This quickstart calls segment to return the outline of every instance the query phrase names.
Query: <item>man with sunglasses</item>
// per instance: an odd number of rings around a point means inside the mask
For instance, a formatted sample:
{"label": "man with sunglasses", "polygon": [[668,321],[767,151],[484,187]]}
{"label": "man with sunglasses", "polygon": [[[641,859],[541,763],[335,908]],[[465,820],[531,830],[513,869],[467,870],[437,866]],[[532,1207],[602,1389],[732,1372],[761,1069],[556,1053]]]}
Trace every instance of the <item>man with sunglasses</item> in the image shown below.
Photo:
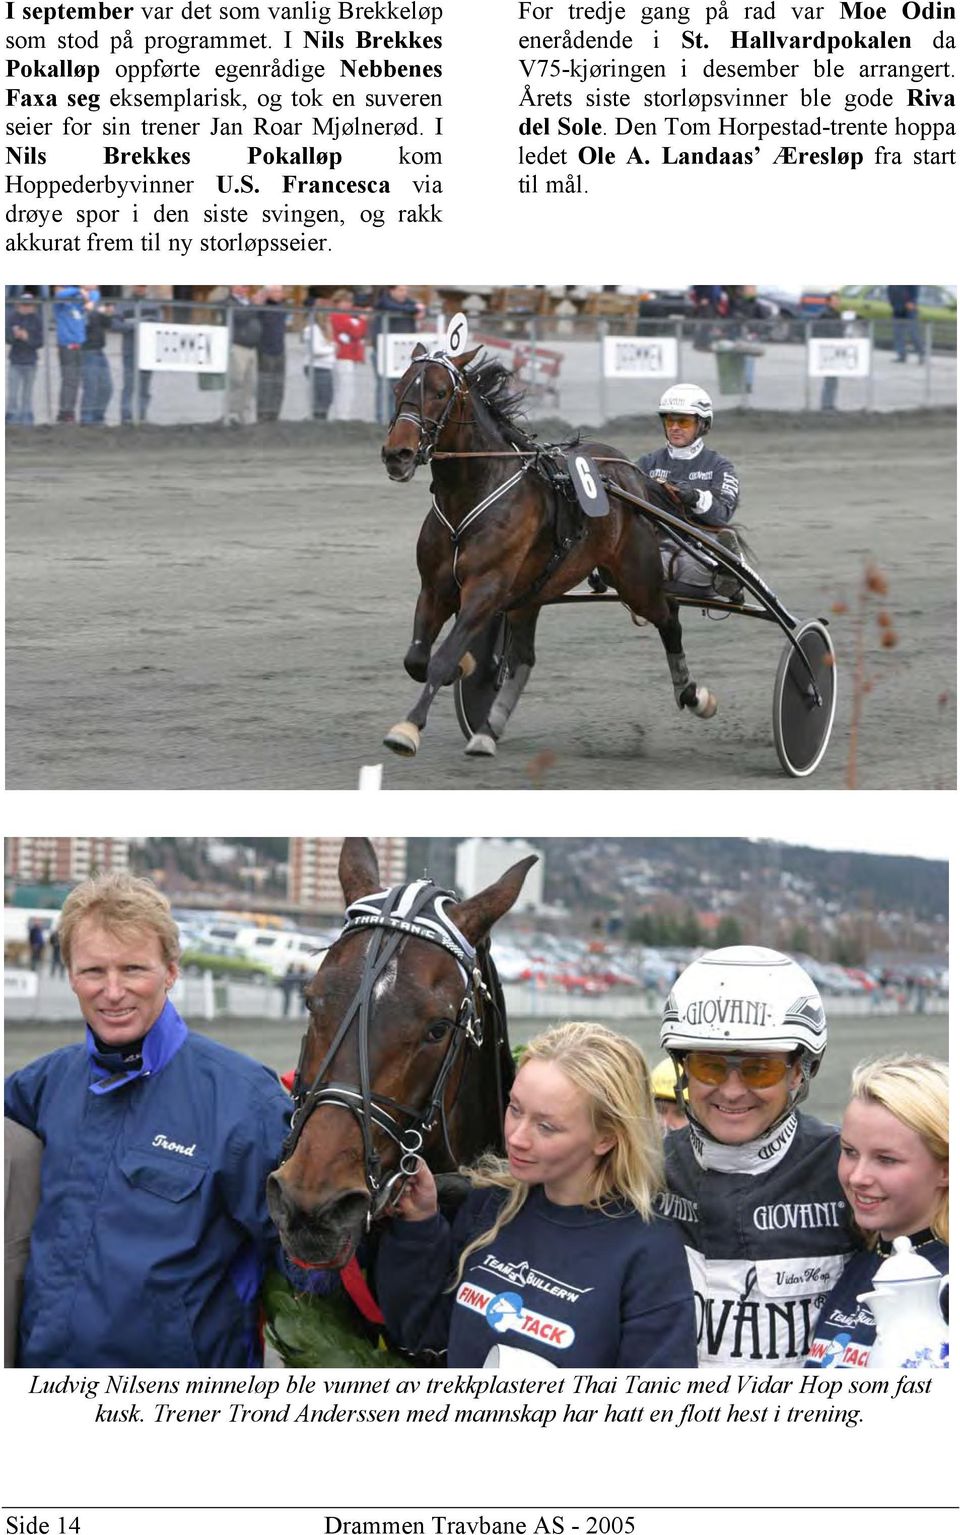
{"label": "man with sunglasses", "polygon": [[824,1054],[827,1032],[821,997],[806,972],[789,957],[765,948],[741,946],[713,951],[693,962],[679,976],[665,1006],[660,1041],[675,1063],[678,1094],[685,1094],[689,1128],[666,1137],[667,1192],[660,1206],[682,1229],[695,1293],[700,1363],[735,1368],[762,1369],[803,1365],[823,1301],[840,1275],[854,1243],[837,1174],[839,1132],[797,1111]]}

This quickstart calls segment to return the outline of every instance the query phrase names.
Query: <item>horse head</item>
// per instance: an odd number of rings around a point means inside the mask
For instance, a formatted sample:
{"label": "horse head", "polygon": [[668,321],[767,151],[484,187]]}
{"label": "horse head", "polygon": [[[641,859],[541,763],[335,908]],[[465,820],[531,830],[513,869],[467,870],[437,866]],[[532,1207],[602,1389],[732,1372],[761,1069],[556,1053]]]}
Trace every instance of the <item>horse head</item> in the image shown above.
{"label": "horse head", "polygon": [[[481,1052],[500,1048],[480,1027],[480,976],[474,950],[517,899],[533,857],[522,860],[481,893],[461,902],[425,880],[383,892],[375,852],[366,839],[345,839],[338,871],[347,909],[343,930],[304,993],[310,1014],[294,1087],[295,1113],[282,1164],[268,1177],[267,1203],[285,1249],[297,1262],[340,1269],[351,1257],[370,1220],[386,1212],[410,1160],[421,1152],[434,1167],[465,1153],[458,1149],[458,1121],[475,1095],[470,1073]],[[503,1131],[497,1123],[488,1131],[491,1142]]]}
{"label": "horse head", "polygon": [[[479,355],[480,347],[454,358],[440,352],[431,353],[419,342],[413,352],[410,366],[394,388],[396,407],[381,454],[390,479],[403,482],[410,480],[420,464],[426,463],[437,448],[442,433],[450,420],[456,401],[465,397],[468,388],[463,369]],[[462,425],[459,417],[452,425]]]}

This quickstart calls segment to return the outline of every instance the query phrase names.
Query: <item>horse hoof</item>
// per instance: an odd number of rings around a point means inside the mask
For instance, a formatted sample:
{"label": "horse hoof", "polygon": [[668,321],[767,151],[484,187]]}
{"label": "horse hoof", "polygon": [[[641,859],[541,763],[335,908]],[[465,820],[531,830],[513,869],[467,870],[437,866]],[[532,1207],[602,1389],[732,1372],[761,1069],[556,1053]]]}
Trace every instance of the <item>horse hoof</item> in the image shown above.
{"label": "horse hoof", "polygon": [[492,757],[496,755],[497,748],[495,739],[491,735],[484,733],[476,733],[471,736],[464,750],[464,754],[470,756],[479,756]]}
{"label": "horse hoof", "polygon": [[383,739],[383,744],[399,755],[409,757],[415,756],[419,748],[420,742],[420,732],[417,726],[406,720],[394,726]]}
{"label": "horse hoof", "polygon": [[459,665],[459,672],[462,677],[469,677],[476,669],[476,662],[471,652],[467,651],[461,659]]}
{"label": "horse hoof", "polygon": [[428,658],[419,650],[411,649],[404,658],[404,669],[413,680],[421,684],[426,682],[428,673]]}
{"label": "horse hoof", "polygon": [[706,687],[698,686],[696,690],[696,702],[692,706],[692,711],[697,718],[706,719],[712,718],[717,712],[718,704],[717,698]]}

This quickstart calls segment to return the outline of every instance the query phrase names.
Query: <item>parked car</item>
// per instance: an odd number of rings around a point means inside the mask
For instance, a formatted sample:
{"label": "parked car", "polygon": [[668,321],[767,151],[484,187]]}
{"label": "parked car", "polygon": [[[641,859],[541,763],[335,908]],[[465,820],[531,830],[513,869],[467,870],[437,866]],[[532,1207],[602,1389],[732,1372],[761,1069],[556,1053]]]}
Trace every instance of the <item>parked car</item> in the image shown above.
{"label": "parked car", "polygon": [[[838,289],[841,310],[855,314],[860,319],[873,322],[874,343],[879,349],[892,347],[893,323],[886,285],[849,285]],[[933,346],[935,350],[956,351],[957,300],[955,289],[941,285],[920,285],[918,310],[921,324],[931,323],[933,327]],[[818,289],[801,295],[801,305],[806,316],[812,319],[824,311],[827,289]]]}
{"label": "parked car", "polygon": [[804,311],[800,295],[773,288],[758,288],[757,301],[764,315],[766,339],[775,342],[799,342],[805,339],[805,321],[809,317]]}
{"label": "parked car", "polygon": [[269,966],[256,962],[239,953],[232,954],[196,948],[187,950],[181,955],[180,965],[184,975],[194,977],[207,973],[212,974],[214,979],[244,981],[257,985],[273,984],[275,978]]}
{"label": "parked car", "polygon": [[657,289],[641,289],[638,296],[638,315],[640,319],[693,318],[696,314],[696,308],[688,288],[659,288]]}
{"label": "parked car", "polygon": [[[890,320],[891,312],[886,285],[878,286],[854,286],[844,287],[839,290],[842,308],[852,310],[861,318]],[[957,311],[957,300],[955,291],[945,286],[921,285],[919,289],[919,317],[922,322],[946,323],[956,325]]]}

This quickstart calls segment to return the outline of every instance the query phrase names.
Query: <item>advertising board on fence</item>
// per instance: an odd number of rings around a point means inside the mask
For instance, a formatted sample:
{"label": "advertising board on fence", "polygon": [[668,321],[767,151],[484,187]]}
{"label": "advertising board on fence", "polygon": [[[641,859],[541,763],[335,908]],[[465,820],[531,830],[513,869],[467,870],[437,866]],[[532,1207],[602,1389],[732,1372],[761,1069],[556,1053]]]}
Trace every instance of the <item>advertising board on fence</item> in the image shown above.
{"label": "advertising board on fence", "polygon": [[810,377],[844,376],[849,377],[869,377],[871,370],[871,343],[868,337],[836,337],[832,338],[812,338],[808,340],[808,373]]}
{"label": "advertising board on fence", "polygon": [[603,339],[603,372],[605,377],[634,378],[676,378],[678,374],[678,344],[675,336],[652,336],[638,337],[608,336]]}
{"label": "advertising board on fence", "polygon": [[377,370],[381,377],[398,378],[403,376],[410,364],[412,354],[417,343],[421,343],[430,351],[442,342],[444,334],[407,332],[394,332],[377,335]]}
{"label": "advertising board on fence", "polygon": [[141,322],[138,328],[138,365],[142,370],[164,372],[194,372],[225,373],[227,369],[227,327],[207,324],[183,324],[152,322]]}
{"label": "advertising board on fence", "polygon": [[32,999],[38,996],[38,975],[33,971],[4,968],[4,996],[9,999],[20,998]]}

